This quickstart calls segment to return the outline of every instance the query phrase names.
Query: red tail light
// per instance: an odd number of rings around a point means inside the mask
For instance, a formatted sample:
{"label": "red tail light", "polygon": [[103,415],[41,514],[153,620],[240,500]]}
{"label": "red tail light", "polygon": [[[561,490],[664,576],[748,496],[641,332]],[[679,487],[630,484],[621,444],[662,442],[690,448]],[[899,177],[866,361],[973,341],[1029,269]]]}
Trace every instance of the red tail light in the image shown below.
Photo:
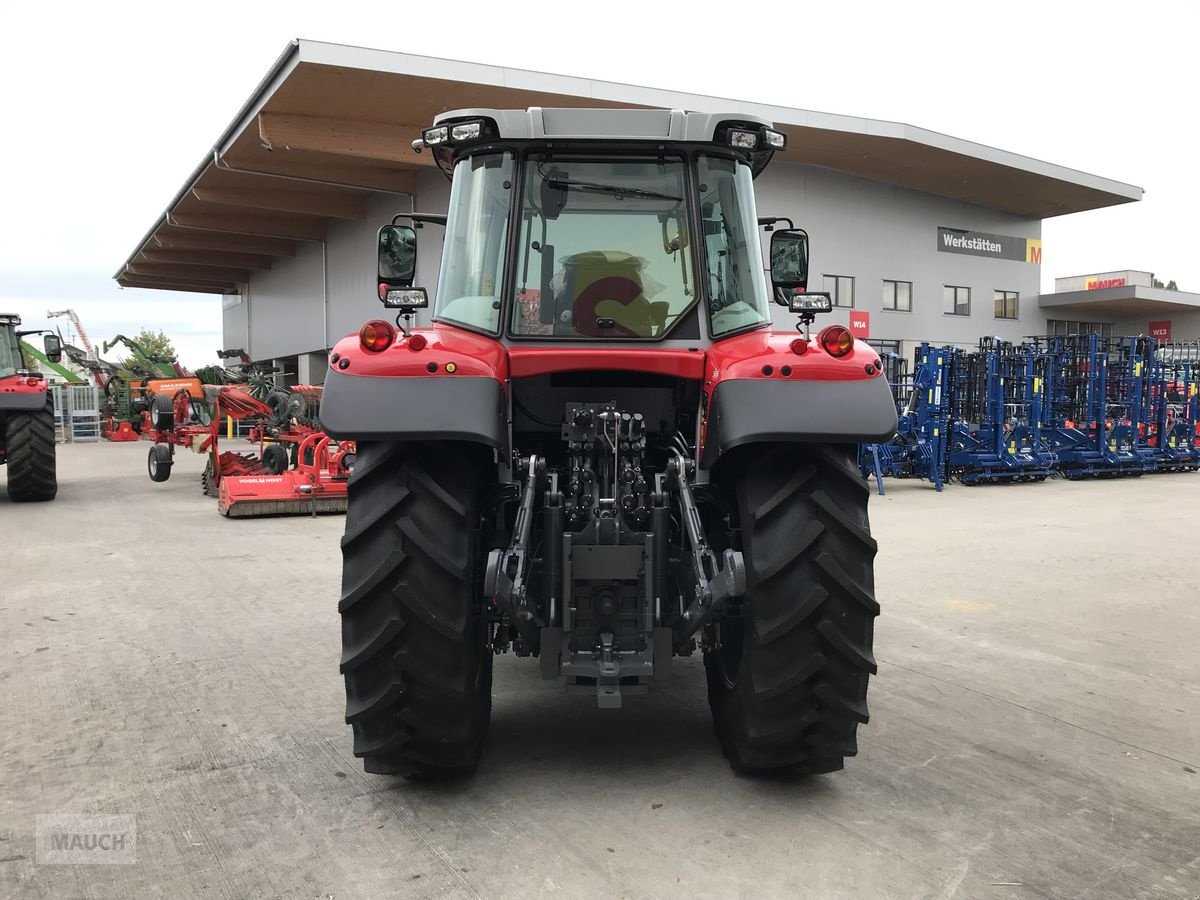
{"label": "red tail light", "polygon": [[809,345],[807,340],[802,338],[796,338],[790,343],[790,348],[793,353],[797,355],[803,355],[807,353],[809,349]]}
{"label": "red tail light", "polygon": [[427,341],[426,337],[420,334],[410,335],[408,339],[408,346],[411,351],[422,351],[427,345]]}
{"label": "red tail light", "polygon": [[854,338],[848,329],[840,325],[830,325],[820,333],[818,340],[825,351],[831,355],[838,358],[843,357],[850,353],[854,345]]}
{"label": "red tail light", "polygon": [[364,349],[373,352],[380,352],[387,349],[392,344],[395,334],[394,326],[383,320],[371,320],[364,325],[360,331],[360,343]]}

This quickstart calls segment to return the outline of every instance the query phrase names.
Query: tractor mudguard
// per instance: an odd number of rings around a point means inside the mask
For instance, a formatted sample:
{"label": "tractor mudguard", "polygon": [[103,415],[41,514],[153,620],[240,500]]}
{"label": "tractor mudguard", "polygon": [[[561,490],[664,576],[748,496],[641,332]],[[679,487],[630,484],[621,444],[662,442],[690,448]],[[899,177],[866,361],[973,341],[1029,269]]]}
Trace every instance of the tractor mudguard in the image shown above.
{"label": "tractor mudguard", "polygon": [[887,383],[883,378],[831,381],[773,380],[752,378],[723,380],[715,387],[710,405],[701,463],[702,468],[711,468],[721,455],[740,445],[762,442],[876,443],[889,440],[897,428],[897,410]]}
{"label": "tractor mudguard", "polygon": [[350,376],[331,371],[326,376],[320,414],[322,429],[336,439],[418,441],[422,440],[467,441],[502,449],[507,445],[507,429],[503,388],[500,382],[493,378],[473,376],[418,377]]}
{"label": "tractor mudguard", "polygon": [[0,411],[13,411],[22,412],[39,410],[46,406],[48,394],[44,390],[28,392],[9,392],[0,390]]}

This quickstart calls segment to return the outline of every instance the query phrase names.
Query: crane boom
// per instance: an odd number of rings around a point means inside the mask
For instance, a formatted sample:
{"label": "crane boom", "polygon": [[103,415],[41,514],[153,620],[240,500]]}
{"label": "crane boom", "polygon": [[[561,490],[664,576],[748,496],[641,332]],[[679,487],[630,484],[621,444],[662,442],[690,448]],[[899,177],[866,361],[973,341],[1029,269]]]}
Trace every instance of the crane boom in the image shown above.
{"label": "crane boom", "polygon": [[70,320],[79,336],[80,340],[83,344],[86,351],[92,359],[98,359],[98,354],[87,335],[81,323],[77,313],[74,309],[68,309],[56,311],[47,311],[47,318],[67,316]]}

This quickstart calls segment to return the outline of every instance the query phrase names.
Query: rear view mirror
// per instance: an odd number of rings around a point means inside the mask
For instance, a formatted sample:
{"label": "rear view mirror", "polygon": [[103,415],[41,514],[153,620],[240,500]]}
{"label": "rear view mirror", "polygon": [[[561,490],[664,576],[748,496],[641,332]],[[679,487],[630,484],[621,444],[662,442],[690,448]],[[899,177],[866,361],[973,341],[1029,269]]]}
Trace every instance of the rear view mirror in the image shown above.
{"label": "rear view mirror", "polygon": [[46,334],[43,339],[44,349],[44,353],[47,359],[52,363],[57,363],[61,362],[62,356],[62,341],[56,334]]}
{"label": "rear view mirror", "polygon": [[808,266],[808,236],[802,229],[776,231],[772,233],[770,245],[770,262],[772,283],[777,300],[782,305],[789,305],[789,297],[798,290],[803,292],[807,287]]}
{"label": "rear view mirror", "polygon": [[410,226],[385,225],[379,231],[378,254],[378,279],[381,285],[397,288],[410,288],[415,278],[416,254],[417,242],[415,229]]}

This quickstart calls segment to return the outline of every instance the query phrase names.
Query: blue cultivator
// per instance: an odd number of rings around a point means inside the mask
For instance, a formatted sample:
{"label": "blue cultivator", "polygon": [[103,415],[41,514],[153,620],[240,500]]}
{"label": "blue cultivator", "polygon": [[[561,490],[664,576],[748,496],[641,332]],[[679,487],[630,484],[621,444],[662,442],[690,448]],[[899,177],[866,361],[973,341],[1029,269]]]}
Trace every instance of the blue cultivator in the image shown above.
{"label": "blue cultivator", "polygon": [[1038,355],[1036,348],[983,338],[977,352],[955,351],[952,368],[952,426],[947,468],[951,476],[967,485],[1019,481],[1043,481],[1053,473],[1056,457],[1042,434],[1043,382],[1037,373]]}
{"label": "blue cultivator", "polygon": [[907,360],[892,353],[882,357],[897,405],[899,417],[896,437],[888,443],[862,445],[860,452],[860,469],[865,477],[875,474],[879,493],[884,495],[884,477],[927,479],[941,492],[945,477],[946,437],[949,431],[949,396],[948,383],[952,349],[947,347],[932,347],[923,343],[917,351],[912,376],[908,375]]}
{"label": "blue cultivator", "polygon": [[1153,349],[1152,338],[1105,338],[1092,334],[1047,337],[1044,357],[1047,401],[1042,423],[1057,458],[1059,473],[1070,479],[1123,475],[1139,475],[1156,470],[1156,450],[1143,445]]}
{"label": "blue cultivator", "polygon": [[1158,471],[1184,471],[1200,469],[1200,447],[1197,443],[1197,423],[1200,419],[1200,342],[1176,342],[1158,345],[1150,361],[1151,380],[1147,405],[1149,414],[1145,442],[1155,455]]}

